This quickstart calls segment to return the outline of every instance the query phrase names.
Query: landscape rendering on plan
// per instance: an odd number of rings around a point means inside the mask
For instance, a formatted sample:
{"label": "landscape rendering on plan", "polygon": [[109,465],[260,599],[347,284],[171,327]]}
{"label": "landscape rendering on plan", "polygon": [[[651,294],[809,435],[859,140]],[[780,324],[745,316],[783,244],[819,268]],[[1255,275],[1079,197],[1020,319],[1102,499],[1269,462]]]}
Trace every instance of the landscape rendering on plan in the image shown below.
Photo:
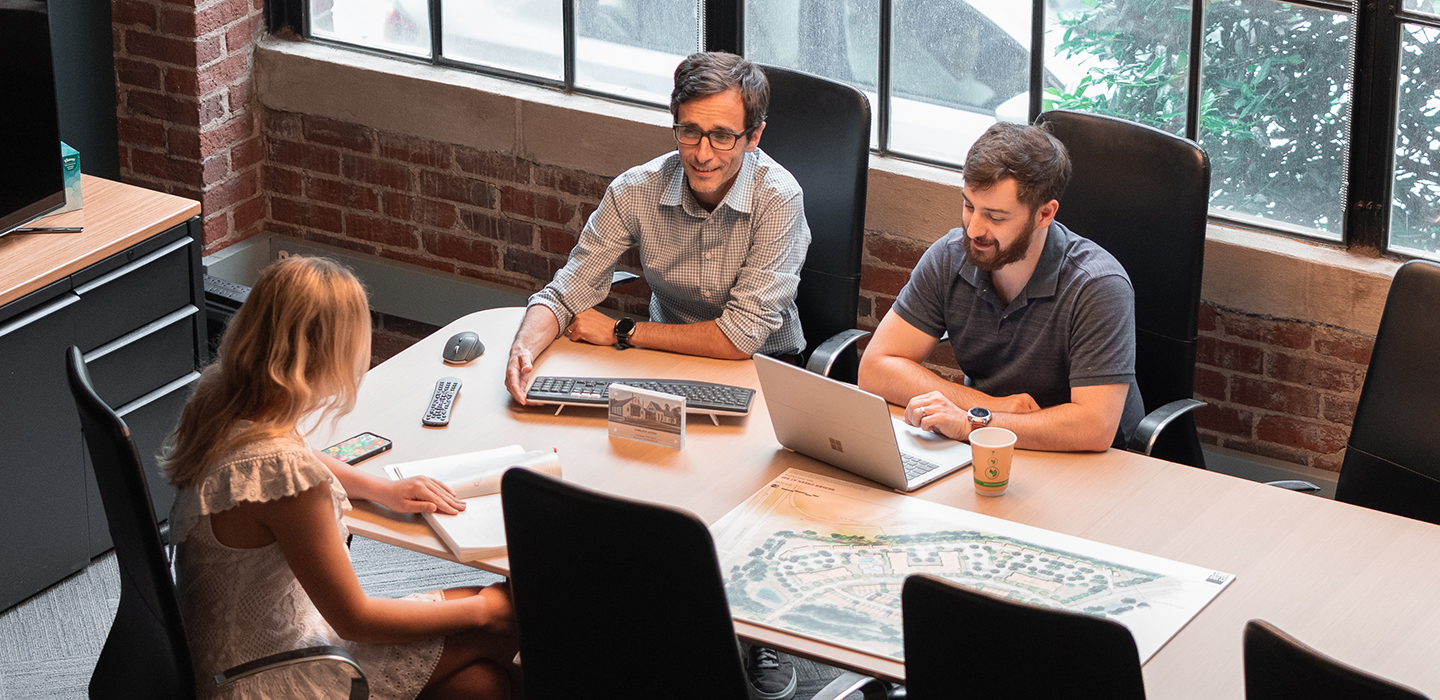
{"label": "landscape rendering on plan", "polygon": [[901,588],[906,575],[928,573],[996,596],[1110,618],[1130,627],[1144,662],[1233,579],[1230,575],[1142,554],[791,469],[714,525],[728,597],[737,618],[889,658],[902,659]]}

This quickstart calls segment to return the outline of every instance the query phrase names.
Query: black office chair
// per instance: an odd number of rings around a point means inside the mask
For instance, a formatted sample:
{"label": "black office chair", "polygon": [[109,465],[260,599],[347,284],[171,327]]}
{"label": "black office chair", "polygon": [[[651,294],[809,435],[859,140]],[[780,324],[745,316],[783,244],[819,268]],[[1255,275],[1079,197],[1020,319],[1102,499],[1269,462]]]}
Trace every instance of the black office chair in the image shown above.
{"label": "black office chair", "polygon": [[1143,699],[1145,695],[1138,651],[1129,630],[1117,622],[1078,613],[1015,602],[984,594],[931,575],[914,574],[905,579],[902,596],[907,698],[911,700],[982,698],[991,700],[1074,697],[1079,695],[1110,700]]}
{"label": "black office chair", "polygon": [[869,332],[856,330],[868,181],[871,111],[865,94],[854,87],[808,73],[771,66],[762,66],[771,87],[771,101],[760,148],[786,168],[798,181],[804,193],[805,215],[813,237],[802,272],[796,302],[807,342],[805,364],[808,370],[854,384],[857,380],[858,356],[855,344]]}
{"label": "black office chair", "polygon": [[[99,488],[120,571],[121,593],[117,613],[89,683],[89,697],[95,700],[157,700],[196,698],[196,679],[176,591],[155,516],[142,464],[126,425],[95,393],[81,351],[72,345],[66,355],[68,381],[80,415],[81,426]],[[322,646],[279,653],[226,670],[213,679],[217,687],[276,668],[319,661],[343,664],[353,674],[348,698],[359,700],[369,697],[368,681],[351,655],[340,647]]]}
{"label": "black office chair", "polygon": [[[610,685],[641,683],[655,696],[734,700],[748,698],[742,660],[709,528],[695,516],[680,510],[604,494],[524,469],[511,469],[502,476],[502,493],[513,600],[520,633],[521,661],[529,700],[568,700],[605,695]],[[638,659],[643,665],[640,678],[617,676],[617,669],[634,668]]]}
{"label": "black office chair", "polygon": [[1127,449],[1204,469],[1204,459],[1191,411],[1205,403],[1193,399],[1201,284],[1210,176],[1209,156],[1193,141],[1150,127],[1112,117],[1065,110],[1053,110],[1040,114],[1035,124],[1046,126],[1068,149],[1074,172],[1058,208],[1057,220],[1106,249],[1123,265],[1132,283],[1136,302],[1136,376],[1146,413]]}
{"label": "black office chair", "polygon": [[[807,345],[802,360],[808,370],[855,384],[858,368],[857,342],[870,333],[856,329],[864,233],[871,113],[865,93],[841,82],[786,68],[761,66],[771,86],[771,100],[760,148],[791,172],[803,190],[805,214],[812,238],[802,271],[796,301]],[[621,284],[639,278],[631,272],[618,271],[612,275],[612,284]]]}
{"label": "black office chair", "polygon": [[1291,700],[1299,697],[1308,700],[1425,700],[1427,696],[1415,690],[1340,662],[1307,646],[1263,620],[1249,620],[1244,631],[1244,669],[1247,700]]}
{"label": "black office chair", "polygon": [[1440,307],[1440,264],[1412,260],[1401,267],[1392,281],[1353,422],[1336,490],[1338,500],[1440,525],[1440,421],[1440,326],[1436,323],[1435,310]]}

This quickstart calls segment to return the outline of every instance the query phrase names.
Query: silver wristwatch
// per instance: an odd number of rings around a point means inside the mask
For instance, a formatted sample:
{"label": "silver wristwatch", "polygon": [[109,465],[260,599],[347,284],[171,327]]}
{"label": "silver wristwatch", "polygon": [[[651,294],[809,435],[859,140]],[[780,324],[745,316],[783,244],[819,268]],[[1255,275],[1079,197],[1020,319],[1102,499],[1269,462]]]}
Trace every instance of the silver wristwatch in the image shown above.
{"label": "silver wristwatch", "polygon": [[991,422],[993,415],[990,410],[982,407],[973,407],[967,411],[967,417],[969,421],[971,430],[985,427]]}

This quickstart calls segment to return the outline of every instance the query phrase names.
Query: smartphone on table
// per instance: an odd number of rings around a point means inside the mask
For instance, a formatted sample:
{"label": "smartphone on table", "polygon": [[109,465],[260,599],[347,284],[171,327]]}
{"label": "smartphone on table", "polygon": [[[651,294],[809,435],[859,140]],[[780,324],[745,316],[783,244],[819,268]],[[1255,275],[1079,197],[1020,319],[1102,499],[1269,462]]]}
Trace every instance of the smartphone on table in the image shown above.
{"label": "smartphone on table", "polygon": [[393,443],[388,439],[370,432],[365,432],[326,448],[321,451],[348,464],[354,465],[390,449]]}

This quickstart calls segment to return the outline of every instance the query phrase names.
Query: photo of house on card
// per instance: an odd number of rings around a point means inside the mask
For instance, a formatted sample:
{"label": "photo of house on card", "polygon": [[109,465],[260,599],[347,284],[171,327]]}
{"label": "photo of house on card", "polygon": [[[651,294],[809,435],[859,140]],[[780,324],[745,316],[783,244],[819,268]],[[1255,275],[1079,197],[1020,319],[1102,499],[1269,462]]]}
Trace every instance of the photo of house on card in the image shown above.
{"label": "photo of house on card", "polygon": [[685,397],[647,390],[616,383],[609,386],[609,419],[610,435],[652,444],[679,449],[684,448],[686,402]]}

